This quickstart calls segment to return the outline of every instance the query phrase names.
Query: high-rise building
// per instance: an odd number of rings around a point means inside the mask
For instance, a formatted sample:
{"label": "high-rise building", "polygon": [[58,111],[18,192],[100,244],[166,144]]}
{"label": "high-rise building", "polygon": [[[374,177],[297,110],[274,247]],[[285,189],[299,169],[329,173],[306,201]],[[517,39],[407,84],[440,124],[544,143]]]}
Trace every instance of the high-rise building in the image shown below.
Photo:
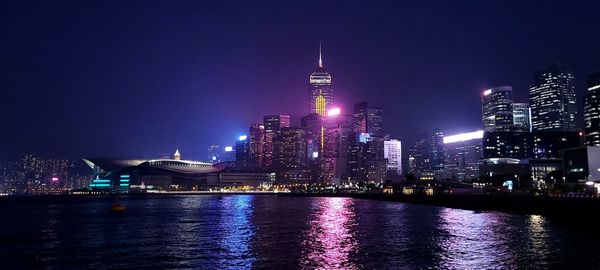
{"label": "high-rise building", "polygon": [[290,115],[269,115],[264,117],[264,122],[263,120],[265,136],[264,140],[263,161],[263,167],[271,167],[273,164],[273,139],[279,132],[283,127],[290,127]]}
{"label": "high-rise building", "polygon": [[181,158],[181,157],[180,153],[178,149],[176,149],[176,151],[173,156],[173,159],[176,160],[180,160]]}
{"label": "high-rise building", "polygon": [[576,118],[577,109],[576,106],[576,99],[573,73],[566,71],[559,65],[554,65],[546,69],[540,71],[535,74],[534,82],[530,89],[529,95],[531,110],[531,123],[533,131],[577,131]]}
{"label": "high-rise building", "polygon": [[307,163],[306,140],[306,132],[304,128],[288,127],[282,127],[278,134],[273,138],[273,167],[280,169],[292,169],[305,167]]}
{"label": "high-rise building", "polygon": [[217,145],[210,145],[208,148],[208,162],[213,164],[221,162],[220,161],[220,147]]}
{"label": "high-rise building", "polygon": [[325,142],[325,146],[322,154],[321,171],[323,182],[328,183],[340,184],[345,176],[347,175],[348,163],[348,153],[353,133],[352,132],[352,116],[338,114],[336,115],[328,115],[324,120],[324,126],[326,127]]}
{"label": "high-rise building", "polygon": [[319,48],[319,63],[317,69],[311,74],[309,79],[310,101],[310,113],[315,113],[320,115],[325,116],[328,110],[333,103],[333,97],[332,78],[330,74],[326,72],[323,66],[322,56],[321,52],[321,48]]}
{"label": "high-rise building", "polygon": [[434,131],[431,137],[431,144],[429,158],[430,156],[430,164],[431,168],[430,170],[436,178],[440,178],[444,172],[444,161],[445,157],[444,150],[444,136],[443,132],[439,131]]}
{"label": "high-rise building", "polygon": [[248,167],[250,164],[249,147],[249,143],[248,139],[246,135],[241,135],[236,143],[235,152],[235,157],[236,167]]}
{"label": "high-rise building", "polygon": [[482,103],[482,118],[485,131],[511,131],[513,128],[513,113],[512,86],[500,86],[498,87],[491,88],[484,91],[481,99]]}
{"label": "high-rise building", "polygon": [[236,159],[236,154],[235,147],[231,146],[225,146],[223,150],[223,159],[221,159],[225,162],[234,162]]}
{"label": "high-rise building", "polygon": [[482,146],[483,131],[472,132],[460,134],[444,137],[445,155],[445,159],[444,168],[446,177],[451,179],[460,180],[470,180],[479,177],[479,169],[483,155]]}
{"label": "high-rise building", "polygon": [[402,171],[401,148],[401,142],[396,139],[388,139],[384,141],[384,157],[387,162],[386,167],[386,171],[390,172],[394,172],[398,175],[402,175]]}
{"label": "high-rise building", "polygon": [[353,116],[354,120],[354,133],[368,133],[371,135],[369,136],[384,137],[383,122],[383,110],[377,107],[371,106],[366,102],[357,103],[354,107],[354,112]]}
{"label": "high-rise building", "polygon": [[319,155],[322,154],[322,150],[324,142],[324,127],[322,121],[322,116],[316,113],[310,113],[310,114],[301,118],[301,127],[306,128],[307,148],[307,152],[308,158],[311,163],[317,162]]}
{"label": "high-rise building", "polygon": [[588,75],[587,80],[587,89],[588,91],[584,97],[584,118],[585,138],[585,142],[587,146],[600,146],[600,72]]}
{"label": "high-rise building", "polygon": [[265,132],[264,125],[257,124],[253,124],[249,129],[249,166],[252,167],[259,168],[263,166],[263,160],[264,156],[263,154],[264,148]]}
{"label": "high-rise building", "polygon": [[512,103],[513,119],[513,123],[515,127],[515,131],[531,131],[530,116],[530,107],[528,103]]}
{"label": "high-rise building", "polygon": [[429,136],[421,134],[413,146],[409,150],[408,167],[409,165],[408,173],[418,179],[429,179],[433,175],[430,164],[431,146]]}

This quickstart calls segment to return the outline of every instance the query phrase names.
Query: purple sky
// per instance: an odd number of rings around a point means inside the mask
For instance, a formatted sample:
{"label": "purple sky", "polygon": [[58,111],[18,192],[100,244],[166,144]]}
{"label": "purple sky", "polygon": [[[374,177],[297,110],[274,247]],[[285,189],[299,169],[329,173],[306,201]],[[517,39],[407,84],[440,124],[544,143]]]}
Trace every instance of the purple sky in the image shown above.
{"label": "purple sky", "polygon": [[259,122],[265,114],[290,113],[295,124],[309,110],[308,77],[317,65],[319,40],[323,43],[325,68],[332,74],[336,98],[344,110],[351,110],[354,103],[365,100],[384,109],[386,131],[402,141],[405,149],[412,144],[418,134],[437,128],[449,133],[480,129],[480,94],[486,87],[512,84],[517,101],[527,102],[528,87],[535,71],[558,61],[576,73],[579,101],[585,91],[585,74],[600,69],[600,1],[415,1],[411,3],[396,1],[165,1],[130,1],[12,1],[0,9],[0,27],[3,38],[0,44],[0,161],[9,161],[31,151],[47,157],[79,158],[84,156],[149,157],[172,152],[179,146],[185,159],[205,159],[208,144],[230,144],[254,122]]}

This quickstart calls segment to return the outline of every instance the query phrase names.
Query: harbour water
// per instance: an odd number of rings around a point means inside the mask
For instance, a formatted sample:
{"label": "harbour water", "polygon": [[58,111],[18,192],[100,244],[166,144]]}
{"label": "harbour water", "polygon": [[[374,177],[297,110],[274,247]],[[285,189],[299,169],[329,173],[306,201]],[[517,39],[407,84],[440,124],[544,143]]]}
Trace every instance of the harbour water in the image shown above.
{"label": "harbour water", "polygon": [[122,200],[127,209],[124,213],[111,213],[110,209],[114,201],[106,197],[70,199],[53,199],[27,198],[0,200],[0,269],[295,269],[565,269],[600,269],[600,238],[593,227],[554,220],[541,216],[475,211],[390,202],[345,198],[278,196],[274,195],[191,195],[183,196],[129,197]]}

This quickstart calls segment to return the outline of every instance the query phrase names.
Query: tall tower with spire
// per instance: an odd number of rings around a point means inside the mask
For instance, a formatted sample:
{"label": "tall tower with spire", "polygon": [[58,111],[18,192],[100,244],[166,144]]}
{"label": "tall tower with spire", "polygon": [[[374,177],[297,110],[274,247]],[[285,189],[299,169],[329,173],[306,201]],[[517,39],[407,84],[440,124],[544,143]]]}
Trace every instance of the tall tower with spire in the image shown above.
{"label": "tall tower with spire", "polygon": [[321,44],[319,44],[319,57],[318,66],[316,70],[311,74],[309,79],[310,101],[311,106],[310,113],[316,113],[322,116],[325,116],[327,111],[333,103],[333,90],[331,86],[332,82],[332,79],[330,74],[326,72],[323,66]]}

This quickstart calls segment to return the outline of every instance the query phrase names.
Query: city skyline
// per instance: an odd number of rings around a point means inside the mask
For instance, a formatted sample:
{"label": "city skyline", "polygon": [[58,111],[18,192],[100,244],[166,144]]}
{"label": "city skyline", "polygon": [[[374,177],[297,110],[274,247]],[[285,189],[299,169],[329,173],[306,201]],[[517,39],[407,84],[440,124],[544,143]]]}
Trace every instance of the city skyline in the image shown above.
{"label": "city skyline", "polygon": [[[185,26],[199,19],[193,12],[215,12],[207,17],[225,14],[228,10],[218,4],[209,6],[203,4],[175,5],[165,10],[166,26],[151,21],[153,10],[143,10],[133,17],[149,29],[137,33],[134,20],[112,12],[134,7],[107,3],[95,11],[75,3],[70,10],[56,12],[70,20],[64,21],[48,12],[32,21],[49,23],[36,29],[22,21],[49,6],[39,5],[32,13],[15,3],[15,13],[3,16],[13,32],[5,46],[7,70],[2,76],[7,84],[2,92],[2,119],[6,131],[0,143],[4,150],[0,155],[0,163],[14,160],[27,153],[68,158],[87,156],[154,156],[180,149],[184,156],[204,161],[208,145],[233,145],[238,135],[247,133],[247,127],[265,115],[290,114],[295,127],[306,109],[306,75],[314,70],[319,41],[323,42],[323,56],[328,70],[335,78],[335,98],[344,111],[350,112],[355,103],[366,101],[386,111],[386,132],[411,146],[419,134],[438,128],[451,134],[479,129],[481,122],[479,100],[482,90],[499,85],[513,85],[514,102],[526,102],[533,73],[558,61],[574,72],[578,106],[578,125],[582,124],[582,98],[586,91],[585,77],[598,69],[599,57],[592,49],[599,47],[600,38],[593,35],[598,22],[587,20],[597,3],[583,2],[578,5],[542,5],[547,14],[535,14],[540,19],[561,13],[567,15],[569,23],[531,20],[532,26],[523,26],[521,21],[508,22],[502,19],[501,12],[485,12],[499,8],[523,20],[536,5],[511,3],[472,4],[470,8],[481,11],[445,26],[444,20],[461,13],[446,14],[427,4],[417,4],[396,14],[402,4],[388,3],[368,7],[349,28],[350,19],[341,15],[314,21],[302,17],[301,23],[273,26],[276,34],[263,30],[274,18],[248,18],[255,26],[241,27],[239,23],[231,22],[220,29],[230,31],[228,35],[217,36],[204,44],[199,36],[215,33],[207,29],[215,22],[199,21],[200,29],[191,30]],[[273,16],[280,20],[282,16],[300,17],[307,8],[274,6],[265,12],[280,8],[285,10]],[[434,31],[430,36],[411,33],[410,28],[398,27],[412,21],[412,27]],[[552,39],[555,45],[546,49],[546,32],[565,38]],[[33,33],[48,32],[32,44],[29,40],[28,31]],[[450,27],[465,28],[450,38],[443,33]],[[136,38],[121,44],[119,37],[133,33]],[[343,12],[357,10],[359,6],[355,3],[341,8]],[[454,11],[464,10],[460,5],[446,7]],[[291,37],[296,26],[301,29],[298,37]],[[384,35],[386,42],[368,33]],[[474,22],[481,22],[478,27],[467,27]],[[436,42],[449,39],[444,47]],[[234,9],[244,18],[245,11]],[[497,44],[489,42],[503,36]],[[145,37],[149,40],[145,44],[139,41]],[[455,104],[446,104],[451,97]],[[323,24],[332,28],[317,28]],[[95,57],[85,57],[92,51]],[[568,31],[571,27],[582,31]]]}

